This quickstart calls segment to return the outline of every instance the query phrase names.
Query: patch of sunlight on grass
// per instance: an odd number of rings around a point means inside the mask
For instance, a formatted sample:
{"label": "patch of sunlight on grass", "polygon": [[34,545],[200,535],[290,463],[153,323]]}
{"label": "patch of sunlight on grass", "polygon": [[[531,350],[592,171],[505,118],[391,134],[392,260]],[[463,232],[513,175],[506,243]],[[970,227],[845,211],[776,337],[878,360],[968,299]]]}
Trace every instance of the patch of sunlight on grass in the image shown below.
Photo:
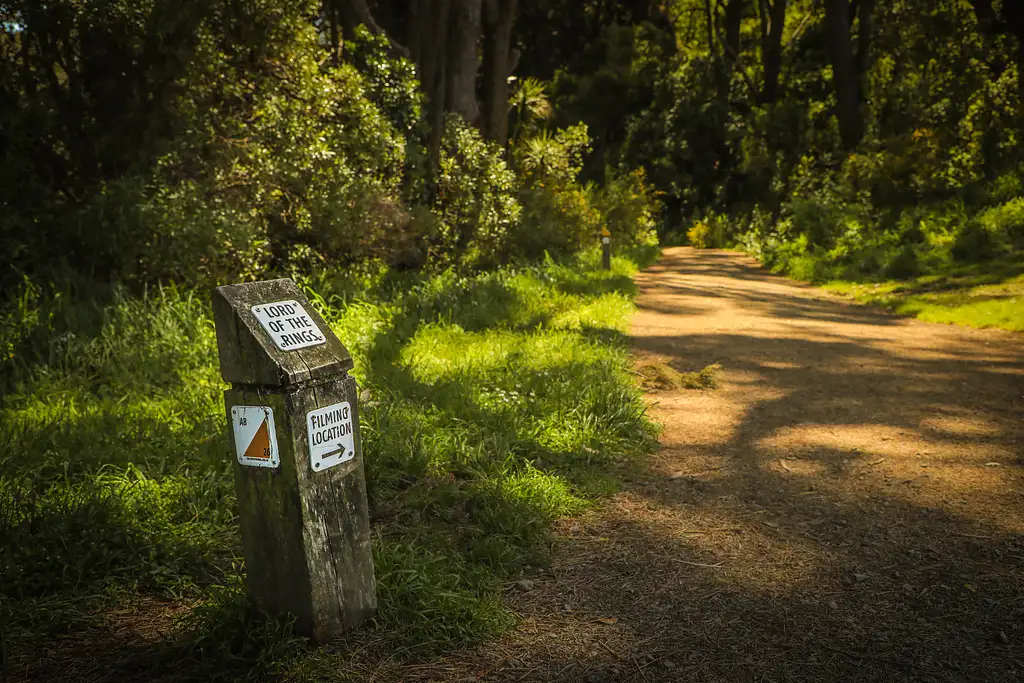
{"label": "patch of sunlight on grass", "polygon": [[1024,275],[1004,275],[979,273],[972,270],[957,274],[924,276],[910,281],[889,281],[877,283],[858,283],[843,281],[833,281],[824,286],[828,290],[868,304],[881,306],[898,314],[916,318],[930,322],[955,324],[978,328],[997,328],[1015,331],[1024,331]]}
{"label": "patch of sunlight on grass", "polygon": [[574,308],[562,312],[552,318],[552,327],[576,330],[592,328],[598,330],[609,330],[624,333],[628,330],[629,314],[632,310],[632,303],[624,296],[618,293],[608,293]]}
{"label": "patch of sunlight on grass", "polygon": [[1024,295],[1010,298],[971,300],[975,293],[963,295],[949,295],[910,297],[896,305],[893,310],[900,314],[913,316],[929,322],[959,324],[979,328],[988,328],[992,327],[1016,331],[1024,331]]}

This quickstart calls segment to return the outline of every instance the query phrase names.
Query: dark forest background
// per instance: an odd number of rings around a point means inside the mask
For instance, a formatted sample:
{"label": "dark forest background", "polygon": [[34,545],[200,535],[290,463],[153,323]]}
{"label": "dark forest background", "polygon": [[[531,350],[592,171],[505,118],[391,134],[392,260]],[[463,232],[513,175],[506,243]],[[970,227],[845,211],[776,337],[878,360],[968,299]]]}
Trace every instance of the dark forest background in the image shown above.
{"label": "dark forest background", "polygon": [[625,243],[644,241],[652,228],[708,245],[737,244],[804,277],[856,272],[905,276],[958,259],[988,259],[1011,254],[1022,242],[1021,155],[1024,13],[1019,3],[991,0],[774,0],[585,1],[463,0],[276,2],[272,0],[60,0],[0,3],[0,201],[4,207],[0,243],[11,264],[3,280],[63,264],[104,279],[203,282],[255,277],[267,272],[380,259],[397,267],[479,267],[577,250],[607,225]]}

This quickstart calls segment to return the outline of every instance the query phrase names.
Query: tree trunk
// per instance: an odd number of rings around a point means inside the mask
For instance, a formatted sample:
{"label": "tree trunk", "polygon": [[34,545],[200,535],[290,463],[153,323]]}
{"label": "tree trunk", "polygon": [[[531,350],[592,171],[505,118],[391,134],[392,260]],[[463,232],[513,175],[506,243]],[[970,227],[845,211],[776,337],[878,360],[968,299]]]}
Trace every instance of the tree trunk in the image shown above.
{"label": "tree trunk", "polygon": [[723,61],[721,67],[719,86],[719,99],[723,102],[728,102],[733,72],[738,61],[741,46],[740,41],[740,32],[744,0],[727,0],[724,12],[724,32],[720,39],[722,45]]}
{"label": "tree trunk", "polygon": [[732,63],[736,62],[739,56],[740,46],[740,32],[744,0],[727,0],[724,14],[725,26],[725,30],[723,46],[724,53],[727,60]]}
{"label": "tree trunk", "polygon": [[[410,0],[405,30],[405,43],[409,49],[410,57],[419,69],[423,59],[423,52],[427,37],[425,24],[428,20],[431,9],[431,0]],[[424,87],[422,71],[419,75],[421,83]]]}
{"label": "tree trunk", "polygon": [[341,20],[338,5],[339,0],[325,0],[324,7],[324,13],[330,29],[331,53],[332,64],[336,67],[339,66],[342,48],[341,41],[341,33],[340,24]]}
{"label": "tree trunk", "polygon": [[483,114],[482,128],[485,136],[503,145],[507,142],[508,130],[508,78],[511,73],[511,51],[512,29],[515,21],[517,0],[486,0],[485,8],[483,64],[484,81]]}
{"label": "tree trunk", "polygon": [[770,7],[763,10],[768,19],[768,26],[764,34],[762,46],[762,58],[764,73],[764,81],[762,95],[762,100],[766,103],[774,103],[778,95],[778,86],[781,67],[781,59],[782,53],[781,46],[786,14],[787,0],[774,0]]}
{"label": "tree trunk", "polygon": [[446,48],[451,10],[451,0],[426,0],[429,4],[428,20],[423,28],[425,35],[422,47],[420,64],[421,82],[428,99],[427,115],[429,129],[428,154],[432,177],[438,167],[444,125],[447,60]]}
{"label": "tree trunk", "polygon": [[474,124],[478,122],[480,112],[476,94],[476,82],[480,64],[478,46],[482,29],[482,0],[451,0],[451,8],[445,93],[445,109],[460,115],[469,123]]}
{"label": "tree trunk", "polygon": [[1020,35],[1017,40],[1017,64],[1018,86],[1018,125],[1021,132],[1024,133],[1024,35]]}
{"label": "tree trunk", "polygon": [[36,94],[36,80],[34,73],[30,48],[30,41],[29,30],[24,27],[18,35],[19,46],[21,57],[21,72],[25,93],[30,98]]}
{"label": "tree trunk", "polygon": [[837,97],[836,115],[843,146],[847,149],[853,149],[863,137],[864,126],[860,105],[860,97],[856,65],[850,39],[849,12],[848,0],[825,0],[825,27],[829,53],[833,70],[833,86]]}
{"label": "tree trunk", "polygon": [[858,31],[856,60],[862,95],[865,91],[864,81],[870,65],[870,51],[873,29],[873,19],[875,0],[860,0],[858,10]]}
{"label": "tree trunk", "polygon": [[704,8],[707,21],[706,24],[708,44],[710,55],[713,61],[717,53],[714,25],[715,25],[714,16],[714,11],[711,0],[704,0]]}

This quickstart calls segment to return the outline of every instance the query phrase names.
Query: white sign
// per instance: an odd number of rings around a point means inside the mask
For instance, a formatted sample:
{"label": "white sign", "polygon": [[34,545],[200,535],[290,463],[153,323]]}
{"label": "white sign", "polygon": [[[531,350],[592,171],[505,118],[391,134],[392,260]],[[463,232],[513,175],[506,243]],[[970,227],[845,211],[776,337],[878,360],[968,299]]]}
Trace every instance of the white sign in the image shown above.
{"label": "white sign", "polygon": [[350,403],[346,401],[312,411],[307,414],[307,428],[311,466],[314,471],[321,471],[353,459],[355,454],[352,413]]}
{"label": "white sign", "polygon": [[254,315],[273,340],[278,349],[288,351],[300,349],[325,343],[326,338],[298,301],[288,300],[279,302],[259,304],[251,308]]}
{"label": "white sign", "polygon": [[231,415],[236,454],[239,463],[246,466],[276,468],[280,462],[276,431],[272,408],[265,406],[232,406]]}

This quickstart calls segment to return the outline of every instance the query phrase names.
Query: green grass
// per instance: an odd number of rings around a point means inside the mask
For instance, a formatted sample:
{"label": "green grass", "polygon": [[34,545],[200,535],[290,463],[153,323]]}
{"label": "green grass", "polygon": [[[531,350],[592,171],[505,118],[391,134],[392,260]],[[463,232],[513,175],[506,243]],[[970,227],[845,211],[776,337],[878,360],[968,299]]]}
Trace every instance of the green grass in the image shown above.
{"label": "green grass", "polygon": [[864,303],[881,306],[896,313],[931,322],[956,324],[978,328],[998,328],[1015,331],[1024,331],[1024,264],[1018,261],[1005,261],[961,267],[948,273],[925,275],[909,280],[892,280],[877,282],[832,281],[825,284],[825,288]]}
{"label": "green grass", "polygon": [[[428,278],[384,272],[321,273],[306,282],[311,298],[353,354],[360,388],[370,393],[361,413],[381,612],[367,629],[328,649],[310,648],[283,622],[263,622],[247,610],[244,577],[214,332],[206,296],[169,287],[135,294],[70,278],[42,289],[27,284],[6,303],[0,319],[0,389],[0,652],[11,672],[23,672],[54,639],[68,633],[105,634],[111,612],[156,598],[181,605],[171,636],[121,659],[132,673],[178,680],[270,679],[341,680],[347,663],[378,651],[401,658],[424,656],[478,642],[515,624],[499,597],[503,586],[547,562],[552,520],[578,512],[617,485],[617,475],[653,446],[653,433],[629,367],[624,332],[631,309],[633,258],[615,258],[611,272],[599,271],[596,251],[569,265],[547,265],[468,276],[446,273]],[[69,652],[62,659],[92,658],[95,652]],[[367,639],[376,647],[355,654]]]}

